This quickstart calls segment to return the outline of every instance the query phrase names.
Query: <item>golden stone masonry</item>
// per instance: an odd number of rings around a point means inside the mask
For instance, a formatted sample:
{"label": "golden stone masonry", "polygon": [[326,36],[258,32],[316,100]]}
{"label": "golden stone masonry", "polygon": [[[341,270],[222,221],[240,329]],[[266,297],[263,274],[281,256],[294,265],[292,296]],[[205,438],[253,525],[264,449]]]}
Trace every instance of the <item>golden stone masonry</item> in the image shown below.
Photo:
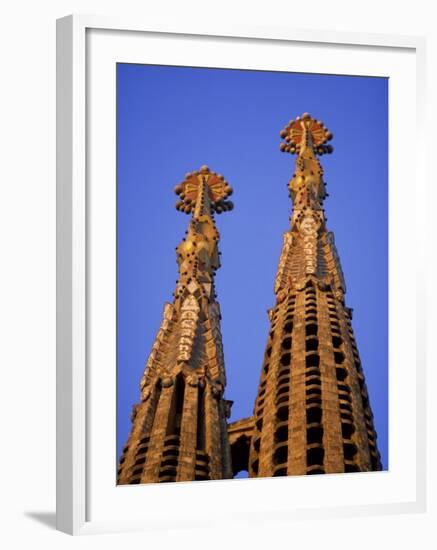
{"label": "golden stone masonry", "polygon": [[231,403],[223,398],[226,383],[219,308],[214,289],[214,274],[220,266],[218,246],[219,236],[212,214],[231,210],[233,205],[227,198],[233,191],[222,176],[210,171],[206,166],[190,174],[174,190],[181,197],[175,208],[192,216],[186,236],[177,249],[179,275],[173,303],[165,305],[163,319],[141,380],[141,402],[133,408],[131,433],[123,450],[118,469],[118,484],[124,484],[233,478],[240,470],[247,470],[250,477],[263,477],[381,470],[381,465],[368,395],[351,323],[352,311],[344,304],[345,285],[333,235],[326,227],[323,205],[326,194],[322,168],[317,156],[332,152],[331,134],[322,123],[306,113],[289,123],[281,133],[281,151],[297,154],[295,171],[288,185],[293,204],[290,230],[285,233],[274,288],[277,304],[269,311],[270,327],[253,416],[228,425]]}

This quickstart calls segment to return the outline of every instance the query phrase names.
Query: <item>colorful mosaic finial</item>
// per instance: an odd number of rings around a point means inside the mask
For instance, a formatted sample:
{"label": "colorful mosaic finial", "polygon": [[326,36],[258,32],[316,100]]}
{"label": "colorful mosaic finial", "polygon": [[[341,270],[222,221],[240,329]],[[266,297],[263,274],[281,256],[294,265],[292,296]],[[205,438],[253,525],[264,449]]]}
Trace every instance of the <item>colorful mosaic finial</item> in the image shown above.
{"label": "colorful mosaic finial", "polygon": [[333,149],[332,145],[326,143],[333,138],[332,133],[325,127],[322,121],[316,120],[308,113],[304,113],[302,117],[298,117],[294,120],[290,120],[289,124],[280,132],[280,136],[285,140],[280,145],[280,151],[295,154],[299,154],[307,147],[311,147],[316,154],[320,155],[332,153]]}
{"label": "colorful mosaic finial", "polygon": [[227,181],[225,181],[222,175],[211,171],[205,164],[197,171],[186,174],[184,181],[175,187],[175,193],[181,198],[176,204],[176,209],[187,214],[206,213],[210,213],[215,212],[219,214],[233,209],[233,203],[227,199],[233,192]]}

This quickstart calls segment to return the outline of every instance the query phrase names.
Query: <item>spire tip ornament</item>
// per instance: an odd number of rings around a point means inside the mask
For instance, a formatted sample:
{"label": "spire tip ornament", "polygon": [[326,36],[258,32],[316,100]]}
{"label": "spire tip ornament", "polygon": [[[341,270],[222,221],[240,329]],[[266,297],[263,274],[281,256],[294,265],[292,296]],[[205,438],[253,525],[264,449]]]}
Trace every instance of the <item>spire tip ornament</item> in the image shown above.
{"label": "spire tip ornament", "polygon": [[202,202],[204,208],[207,202],[211,212],[220,213],[232,210],[234,206],[232,202],[226,200],[233,192],[232,188],[221,174],[211,171],[207,165],[202,165],[199,170],[186,174],[183,182],[175,186],[174,190],[180,199],[176,204],[176,209],[187,214],[195,213],[196,206],[200,207]]}
{"label": "spire tip ornament", "polygon": [[329,154],[333,152],[333,146],[326,143],[333,138],[333,134],[325,126],[322,121],[314,119],[309,113],[305,112],[302,116],[290,121],[288,125],[280,131],[280,137],[285,141],[280,144],[280,151],[295,154],[300,154],[306,148],[310,147],[318,155]]}

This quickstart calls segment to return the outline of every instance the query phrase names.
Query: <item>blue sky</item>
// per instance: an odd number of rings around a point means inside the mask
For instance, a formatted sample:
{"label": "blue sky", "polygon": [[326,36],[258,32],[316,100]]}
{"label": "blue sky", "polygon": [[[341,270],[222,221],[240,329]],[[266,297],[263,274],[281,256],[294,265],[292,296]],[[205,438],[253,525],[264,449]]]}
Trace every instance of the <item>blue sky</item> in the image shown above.
{"label": "blue sky", "polygon": [[388,467],[388,108],[388,80],[381,78],[119,64],[117,68],[117,362],[117,457],[129,434],[131,406],[139,401],[139,382],[161,320],[164,302],[171,301],[178,273],[175,252],[190,219],[175,210],[174,186],[183,180],[184,174],[206,164],[213,170],[222,173],[234,189],[235,210],[215,217],[221,236],[222,267],[217,273],[216,286],[222,313],[222,327],[227,377],[226,398],[233,400],[232,420],[252,415],[268,331],[267,309],[274,305],[273,284],[281,248],[283,232],[288,229],[291,205],[286,186],[293,172],[295,156],[279,152],[279,132],[289,120],[306,111],[324,122],[333,133],[334,154],[321,157],[329,194],[325,206],[329,229],[334,232],[347,286],[346,304],[354,310],[353,326],[369,391],[384,469]]}

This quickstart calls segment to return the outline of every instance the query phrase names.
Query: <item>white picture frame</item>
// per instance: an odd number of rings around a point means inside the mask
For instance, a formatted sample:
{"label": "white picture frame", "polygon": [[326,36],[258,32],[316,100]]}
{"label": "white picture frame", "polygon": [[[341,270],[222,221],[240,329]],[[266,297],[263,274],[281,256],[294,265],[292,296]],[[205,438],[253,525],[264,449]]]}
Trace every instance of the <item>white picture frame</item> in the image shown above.
{"label": "white picture frame", "polygon": [[[411,205],[411,199],[423,193],[425,183],[423,155],[425,40],[417,37],[315,31],[281,28],[215,28],[211,25],[192,28],[158,27],[137,21],[90,16],[73,15],[57,21],[57,529],[74,534],[156,528],[160,526],[203,526],[221,522],[220,503],[227,501],[229,521],[254,521],[258,518],[305,518],[424,511],[426,499],[425,427],[426,423],[425,383],[425,278],[424,245],[418,237],[425,226],[425,220]],[[324,476],[305,478],[211,482],[203,484],[168,484],[164,486],[112,487],[106,493],[104,474],[115,460],[111,456],[107,465],[101,467],[102,478],[97,481],[95,447],[109,448],[113,435],[106,424],[97,437],[94,425],[105,420],[115,428],[114,410],[102,402],[99,406],[100,416],[93,408],[99,397],[95,390],[103,357],[95,361],[96,346],[108,333],[98,335],[92,328],[103,302],[94,296],[94,271],[111,266],[111,254],[95,256],[95,239],[111,239],[115,197],[106,198],[90,184],[97,172],[100,181],[114,181],[115,147],[113,127],[100,146],[108,159],[104,167],[93,147],[94,134],[107,110],[112,108],[115,88],[101,104],[102,111],[93,118],[92,133],[89,128],[90,117],[94,117],[95,96],[103,88],[112,86],[110,68],[117,59],[125,62],[147,58],[146,62],[184,64],[184,54],[181,44],[185,40],[189,52],[202,41],[211,45],[209,66],[217,66],[222,50],[237,59],[240,54],[255,68],[268,67],[274,70],[282,62],[269,51],[277,46],[305,48],[309,62],[314,52],[330,47],[331,72],[353,73],[359,69],[351,64],[351,54],[363,53],[362,73],[386,75],[398,82],[399,95],[391,95],[390,102],[394,105],[401,93],[399,83],[404,82],[402,94],[410,94],[403,104],[393,107],[390,125],[390,178],[396,177],[401,189],[409,190],[410,196],[390,194],[391,231],[398,240],[391,242],[390,268],[403,263],[396,243],[406,239],[415,251],[415,261],[390,290],[391,345],[389,359],[413,363],[415,377],[407,383],[407,368],[390,371],[390,450],[402,444],[393,414],[400,415],[408,391],[414,406],[409,418],[402,419],[411,449],[405,449],[406,461],[395,465],[375,481],[371,474]],[[400,109],[407,107],[416,148],[409,144],[409,154],[399,134]],[[399,304],[403,283],[413,276],[415,290],[404,304],[410,319],[401,318]],[[110,375],[100,384],[107,400],[113,399],[115,379]],[[199,502],[217,503],[216,512],[203,517]],[[295,497],[291,500],[279,496],[278,483],[286,484]],[[400,225],[406,212],[414,222],[408,234]],[[304,492],[318,490],[318,504],[305,500]],[[379,68],[364,59],[367,55],[385,59]],[[401,351],[392,343],[406,340],[407,332],[414,335]],[[93,225],[98,217],[100,227],[110,229],[97,235]],[[104,292],[111,292],[114,280],[110,275],[108,286],[102,285]],[[139,43],[148,40],[160,45],[159,50]],[[381,485],[381,498],[373,498],[372,490]],[[195,513],[187,514],[181,507],[182,502]],[[110,499],[120,500],[121,511]],[[238,507],[232,510],[233,502],[240,502],[241,514]],[[278,494],[274,507],[268,500]],[[353,496],[345,485],[356,488]],[[149,508],[141,505],[146,495]],[[98,83],[91,90],[90,82]]]}

